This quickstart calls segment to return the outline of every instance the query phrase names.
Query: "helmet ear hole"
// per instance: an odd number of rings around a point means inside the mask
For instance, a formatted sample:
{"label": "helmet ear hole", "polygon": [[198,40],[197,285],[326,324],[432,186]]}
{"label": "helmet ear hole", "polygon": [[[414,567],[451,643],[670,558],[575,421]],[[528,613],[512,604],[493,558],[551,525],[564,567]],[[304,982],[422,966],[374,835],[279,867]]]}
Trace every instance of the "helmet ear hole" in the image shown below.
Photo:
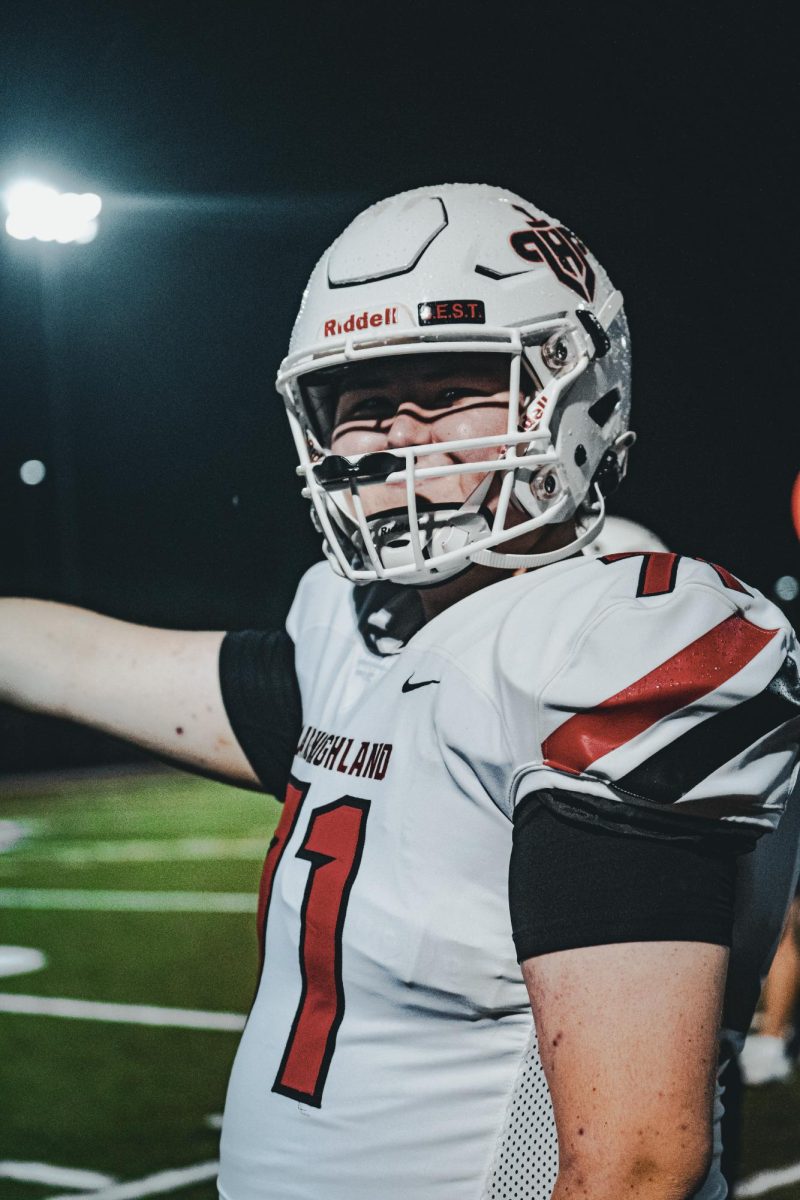
{"label": "helmet ear hole", "polygon": [[621,483],[622,471],[617,454],[614,449],[609,449],[604,453],[592,479],[592,487],[596,486],[601,493],[606,498],[615,492]]}

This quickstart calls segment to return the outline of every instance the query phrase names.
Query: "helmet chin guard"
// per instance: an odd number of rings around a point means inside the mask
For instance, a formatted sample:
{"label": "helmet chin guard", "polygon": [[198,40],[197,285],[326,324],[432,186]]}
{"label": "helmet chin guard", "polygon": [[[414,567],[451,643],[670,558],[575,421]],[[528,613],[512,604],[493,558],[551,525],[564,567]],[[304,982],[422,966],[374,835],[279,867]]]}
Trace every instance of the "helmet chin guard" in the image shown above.
{"label": "helmet chin guard", "polygon": [[605,523],[606,514],[604,497],[600,489],[596,488],[597,499],[596,506],[591,506],[585,515],[591,518],[580,530],[576,521],[576,536],[563,545],[551,551],[531,554],[511,553],[500,554],[486,550],[476,551],[470,561],[504,570],[525,569],[548,565],[572,556],[589,544],[599,535]]}
{"label": "helmet chin guard", "polygon": [[[633,434],[628,431],[630,400],[630,348],[621,300],[602,268],[574,234],[511,192],[479,185],[454,185],[413,190],[382,202],[358,216],[320,260],[309,282],[276,387],[283,396],[299,458],[298,473],[334,570],[357,583],[386,579],[420,588],[448,579],[475,563],[503,570],[546,565],[574,554],[597,536],[603,526],[608,480],[623,478]],[[503,433],[405,445],[345,457],[330,450],[336,385],[359,362],[441,355],[500,355],[508,364],[508,411]],[[465,500],[433,504],[417,494],[427,480],[479,475],[480,482]],[[575,521],[575,535],[562,546],[546,552],[525,552],[526,539],[544,526]],[[369,488],[386,484],[398,485],[399,507],[370,513]],[[495,549],[513,541],[514,552]]]}
{"label": "helmet chin guard", "polygon": [[[438,561],[448,554],[460,555],[472,544],[488,535],[491,527],[491,514],[471,503],[457,507],[449,505],[418,513],[416,536],[423,565],[421,569],[403,576],[413,586],[423,586],[433,581],[426,564]],[[377,556],[382,568],[388,571],[406,568],[414,561],[411,528],[406,508],[395,514],[378,514],[370,519],[370,527]],[[436,579],[449,577],[465,567],[456,560],[447,574],[437,572]],[[358,529],[353,535],[353,542],[357,547],[361,542],[361,533]]]}

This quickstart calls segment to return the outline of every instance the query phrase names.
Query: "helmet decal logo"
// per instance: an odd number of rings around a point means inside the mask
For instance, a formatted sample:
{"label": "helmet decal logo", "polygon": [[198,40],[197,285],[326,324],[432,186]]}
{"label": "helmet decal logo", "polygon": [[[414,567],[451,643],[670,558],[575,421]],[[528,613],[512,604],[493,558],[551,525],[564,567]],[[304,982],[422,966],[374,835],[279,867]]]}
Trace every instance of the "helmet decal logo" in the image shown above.
{"label": "helmet decal logo", "polygon": [[387,307],[381,310],[375,311],[350,312],[341,320],[334,317],[325,320],[323,328],[324,337],[340,336],[351,332],[394,325],[398,324],[397,307]]}
{"label": "helmet decal logo", "polygon": [[510,243],[515,252],[526,261],[534,263],[545,263],[553,272],[559,281],[575,292],[585,301],[592,302],[595,290],[595,274],[588,260],[586,246],[566,226],[556,226],[547,220],[534,216],[518,205],[511,206],[526,218],[530,228],[511,234]]}
{"label": "helmet decal logo", "polygon": [[418,304],[418,317],[420,326],[427,326],[436,324],[457,323],[462,324],[485,323],[485,310],[484,303],[479,300],[443,300],[426,302]]}

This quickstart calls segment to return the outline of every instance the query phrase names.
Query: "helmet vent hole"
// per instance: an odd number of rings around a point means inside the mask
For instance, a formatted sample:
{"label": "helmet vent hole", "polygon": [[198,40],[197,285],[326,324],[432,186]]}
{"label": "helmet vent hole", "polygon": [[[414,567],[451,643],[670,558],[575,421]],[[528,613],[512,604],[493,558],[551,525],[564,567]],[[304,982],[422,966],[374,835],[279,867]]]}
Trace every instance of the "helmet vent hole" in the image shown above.
{"label": "helmet vent hole", "polygon": [[615,387],[598,399],[588,410],[589,415],[594,422],[601,428],[607,423],[621,398],[620,390]]}
{"label": "helmet vent hole", "polygon": [[578,444],[575,450],[574,457],[575,464],[580,467],[584,465],[587,460],[587,453],[585,448],[582,444]]}
{"label": "helmet vent hole", "polygon": [[596,359],[603,358],[611,348],[611,339],[594,314],[590,310],[578,308],[575,315],[588,334],[592,342]]}

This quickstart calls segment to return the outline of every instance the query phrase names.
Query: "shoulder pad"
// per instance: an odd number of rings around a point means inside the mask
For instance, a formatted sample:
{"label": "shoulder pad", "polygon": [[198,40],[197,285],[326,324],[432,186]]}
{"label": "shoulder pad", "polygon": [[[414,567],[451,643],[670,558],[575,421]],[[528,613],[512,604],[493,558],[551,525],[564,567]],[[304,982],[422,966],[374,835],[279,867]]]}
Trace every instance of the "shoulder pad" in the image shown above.
{"label": "shoulder pad", "polygon": [[576,777],[603,793],[659,804],[680,804],[700,815],[769,823],[783,802],[796,760],[800,691],[797,642],[780,610],[720,566],[672,554],[608,555],[595,563],[610,575],[607,585],[593,580],[593,609],[572,634],[553,670],[542,684],[536,703],[541,760],[539,786],[575,788]]}

